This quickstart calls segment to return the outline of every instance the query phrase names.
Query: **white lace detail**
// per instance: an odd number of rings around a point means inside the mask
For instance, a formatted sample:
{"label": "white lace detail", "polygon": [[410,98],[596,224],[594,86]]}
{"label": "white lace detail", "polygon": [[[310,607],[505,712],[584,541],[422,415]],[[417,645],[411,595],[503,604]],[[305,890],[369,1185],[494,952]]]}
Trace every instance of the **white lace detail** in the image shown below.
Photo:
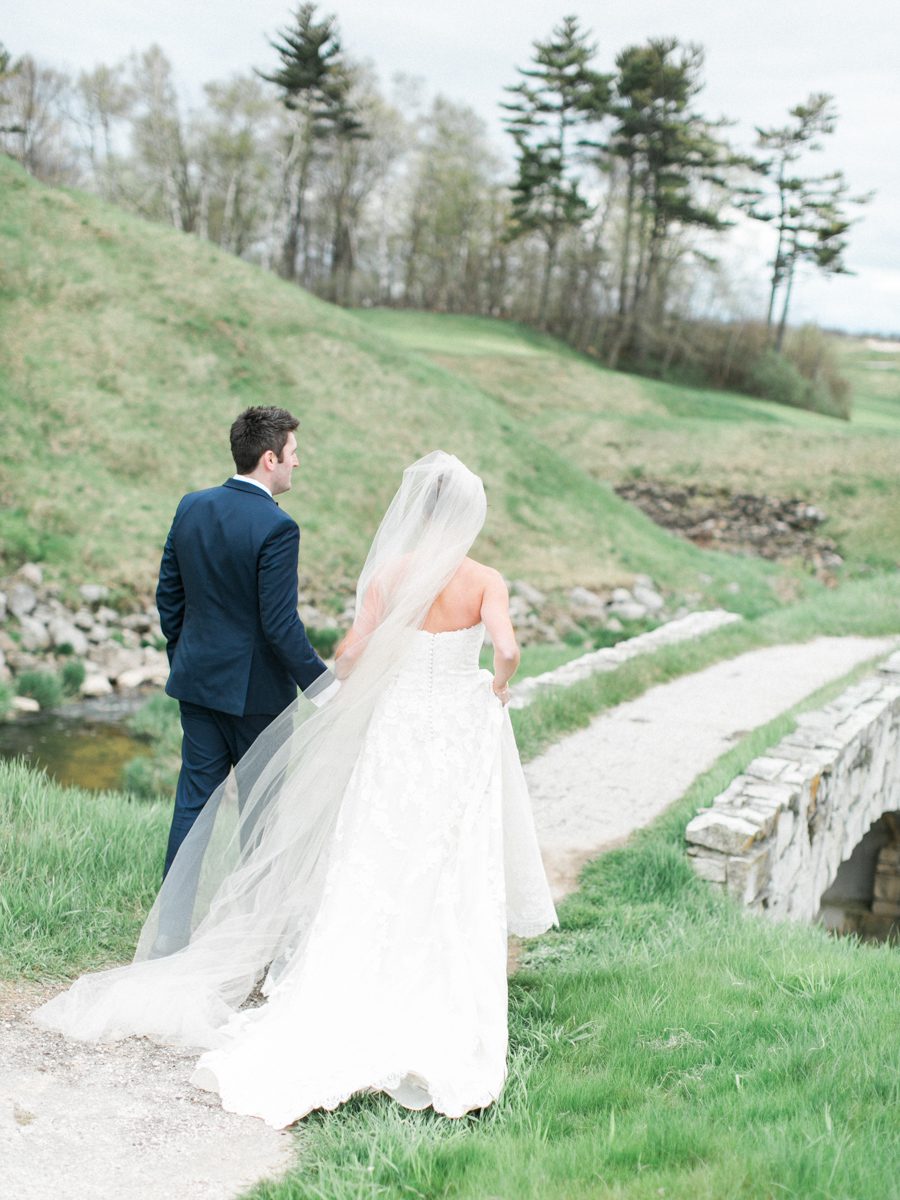
{"label": "white lace detail", "polygon": [[[333,1109],[357,1091],[382,1089],[410,1107],[428,1106],[453,1118],[489,1103],[499,1095],[506,1075],[507,1025],[506,954],[507,919],[504,851],[502,735],[509,718],[491,690],[491,673],[477,669],[483,626],[435,634],[420,632],[400,673],[379,704],[343,803],[330,854],[322,905],[304,943],[280,974],[264,1006],[236,1014],[222,1032],[222,1045],[201,1057],[193,1082],[219,1091],[225,1109],[258,1115],[278,1128],[317,1108]],[[542,870],[538,869],[531,914],[545,929],[556,919]]]}

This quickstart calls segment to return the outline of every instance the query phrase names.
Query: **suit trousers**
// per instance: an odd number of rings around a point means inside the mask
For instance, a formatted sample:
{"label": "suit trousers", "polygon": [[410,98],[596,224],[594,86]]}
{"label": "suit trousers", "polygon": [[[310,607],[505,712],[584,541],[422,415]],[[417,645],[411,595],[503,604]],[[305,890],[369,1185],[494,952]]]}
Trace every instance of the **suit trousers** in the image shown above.
{"label": "suit trousers", "polygon": [[174,810],[163,871],[164,878],[182,842],[209,798],[263,730],[275,719],[276,714],[249,714],[237,716],[179,700],[182,731],[182,763],[176,793]]}

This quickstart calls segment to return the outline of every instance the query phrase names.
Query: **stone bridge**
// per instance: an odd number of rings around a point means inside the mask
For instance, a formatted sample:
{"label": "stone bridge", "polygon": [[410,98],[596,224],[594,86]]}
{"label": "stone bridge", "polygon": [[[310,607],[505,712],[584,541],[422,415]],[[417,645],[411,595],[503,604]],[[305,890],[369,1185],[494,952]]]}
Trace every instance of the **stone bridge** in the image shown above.
{"label": "stone bridge", "polygon": [[741,900],[747,906],[778,919],[821,920],[829,927],[877,938],[900,934],[900,655],[897,651],[871,676],[851,687],[823,709],[798,716],[797,728],[768,753],[753,760],[709,808],[701,809],[685,828],[689,855],[697,874]]}

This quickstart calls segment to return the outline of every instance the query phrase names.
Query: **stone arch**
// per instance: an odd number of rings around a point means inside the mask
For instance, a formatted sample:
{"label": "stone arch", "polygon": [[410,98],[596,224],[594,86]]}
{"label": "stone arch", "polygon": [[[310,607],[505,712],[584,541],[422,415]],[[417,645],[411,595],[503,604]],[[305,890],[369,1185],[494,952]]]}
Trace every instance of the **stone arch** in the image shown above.
{"label": "stone arch", "polygon": [[877,821],[900,810],[900,652],[896,652],[871,676],[849,688],[825,708],[799,716],[796,729],[765,755],[756,758],[714,801],[691,820],[686,829],[688,852],[697,874],[737,897],[748,907],[779,919],[813,920],[820,916],[823,896],[838,879],[839,870]]}

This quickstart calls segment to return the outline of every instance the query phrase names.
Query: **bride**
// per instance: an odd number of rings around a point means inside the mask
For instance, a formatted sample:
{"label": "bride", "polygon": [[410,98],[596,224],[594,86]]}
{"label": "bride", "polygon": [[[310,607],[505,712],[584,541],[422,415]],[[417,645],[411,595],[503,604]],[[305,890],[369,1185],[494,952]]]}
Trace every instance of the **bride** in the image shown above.
{"label": "bride", "polygon": [[[191,1077],[194,1085],[218,1092],[226,1110],[257,1116],[279,1129],[318,1108],[333,1109],[357,1092],[383,1090],[403,1105],[458,1117],[498,1098],[506,1075],[507,1032],[506,933],[533,936],[556,923],[507,708],[508,682],[519,660],[500,574],[467,556],[487,514],[483,485],[459,460],[438,450],[409,467],[375,537],[358,584],[356,621],[338,651],[339,694],[322,708],[300,696],[260,737],[209,801],[177,855],[141,933],[133,964],[84,976],[33,1014],[36,1023],[78,1039],[107,1041],[137,1035],[204,1050]],[[494,647],[494,675],[477,666],[486,628]],[[260,980],[263,1004],[241,1008]]]}

